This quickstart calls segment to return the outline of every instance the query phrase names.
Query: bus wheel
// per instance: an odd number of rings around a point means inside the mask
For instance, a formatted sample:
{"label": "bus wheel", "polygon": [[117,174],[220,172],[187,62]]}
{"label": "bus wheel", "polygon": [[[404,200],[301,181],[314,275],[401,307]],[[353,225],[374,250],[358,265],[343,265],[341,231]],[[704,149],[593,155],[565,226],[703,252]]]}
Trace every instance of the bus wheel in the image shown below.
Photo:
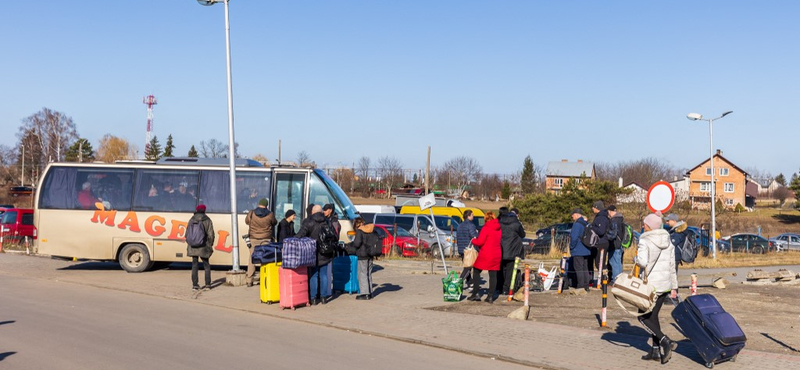
{"label": "bus wheel", "polygon": [[141,244],[127,244],[121,251],[119,257],[119,264],[124,270],[130,273],[135,273],[142,272],[148,269],[151,265],[150,257],[147,248]]}

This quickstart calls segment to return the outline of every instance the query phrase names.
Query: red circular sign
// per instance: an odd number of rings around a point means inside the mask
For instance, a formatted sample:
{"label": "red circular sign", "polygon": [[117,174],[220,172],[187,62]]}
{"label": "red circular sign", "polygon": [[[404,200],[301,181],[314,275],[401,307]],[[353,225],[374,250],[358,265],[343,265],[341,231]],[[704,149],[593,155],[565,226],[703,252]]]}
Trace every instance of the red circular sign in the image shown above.
{"label": "red circular sign", "polygon": [[646,201],[648,207],[653,213],[658,212],[663,213],[669,210],[673,206],[675,198],[675,192],[673,187],[668,182],[662,181],[658,181],[651,186],[647,192]]}

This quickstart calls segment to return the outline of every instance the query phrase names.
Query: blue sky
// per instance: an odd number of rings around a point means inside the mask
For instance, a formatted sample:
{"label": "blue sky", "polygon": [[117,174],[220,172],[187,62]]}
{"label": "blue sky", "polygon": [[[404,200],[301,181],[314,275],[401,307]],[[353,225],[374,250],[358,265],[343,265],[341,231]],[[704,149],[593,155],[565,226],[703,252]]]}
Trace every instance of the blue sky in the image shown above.
{"label": "blue sky", "polygon": [[[351,165],[361,157],[395,156],[407,168],[424,168],[427,146],[431,145],[434,166],[462,154],[479,160],[486,172],[509,173],[519,170],[527,154],[539,165],[562,159],[613,162],[650,157],[662,158],[678,167],[693,167],[709,155],[708,124],[686,120],[685,114],[696,111],[710,118],[730,109],[735,112],[714,125],[714,145],[740,167],[787,174],[799,170],[793,149],[800,132],[796,104],[800,85],[799,4],[795,1],[422,1],[282,1],[230,0],[236,138],[242,155],[277,158],[277,140],[282,139],[284,159],[293,159],[304,149],[320,166]],[[47,106],[73,117],[80,135],[95,143],[106,133],[122,136],[143,149],[147,114],[141,97],[153,93],[157,98],[154,133],[162,143],[171,132],[179,154],[212,137],[227,143],[224,6],[201,7],[194,0],[84,1],[76,2],[42,0],[5,2],[0,15],[0,71],[0,120],[4,132],[0,144],[14,146],[20,120]]]}

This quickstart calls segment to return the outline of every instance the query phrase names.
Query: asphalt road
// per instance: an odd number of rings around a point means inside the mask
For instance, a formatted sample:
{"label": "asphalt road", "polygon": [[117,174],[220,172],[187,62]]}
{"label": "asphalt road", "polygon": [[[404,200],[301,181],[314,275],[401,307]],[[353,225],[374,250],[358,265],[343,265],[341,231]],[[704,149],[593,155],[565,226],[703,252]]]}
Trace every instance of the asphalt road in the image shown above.
{"label": "asphalt road", "polygon": [[84,369],[217,369],[221,368],[256,369],[449,369],[515,369],[521,366],[451,351],[288,320],[269,317],[255,313],[211,306],[197,302],[156,297],[134,293],[57,281],[5,275],[0,281],[0,369]]}

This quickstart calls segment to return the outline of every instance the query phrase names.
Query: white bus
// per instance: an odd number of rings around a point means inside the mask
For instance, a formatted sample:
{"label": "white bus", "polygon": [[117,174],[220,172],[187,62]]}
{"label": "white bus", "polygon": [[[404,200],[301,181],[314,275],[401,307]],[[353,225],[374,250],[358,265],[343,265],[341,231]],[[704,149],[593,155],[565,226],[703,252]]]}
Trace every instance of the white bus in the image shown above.
{"label": "white bus", "polygon": [[[35,225],[38,230],[38,253],[59,257],[119,262],[122,268],[130,273],[149,270],[155,263],[188,262],[184,237],[187,223],[198,204],[205,204],[217,235],[211,263],[217,265],[232,265],[229,168],[227,159],[186,158],[169,158],[154,162],[130,162],[110,164],[92,163],[50,163],[41,178],[35,202]],[[249,230],[244,221],[246,214],[257,205],[259,199],[266,197],[279,222],[289,209],[296,212],[295,231],[299,230],[307,205],[333,203],[342,226],[341,240],[346,241],[357,211],[343,190],[321,170],[292,167],[264,167],[256,161],[240,159],[236,161],[236,178],[240,258],[240,265],[246,265],[250,255],[241,236]]]}

